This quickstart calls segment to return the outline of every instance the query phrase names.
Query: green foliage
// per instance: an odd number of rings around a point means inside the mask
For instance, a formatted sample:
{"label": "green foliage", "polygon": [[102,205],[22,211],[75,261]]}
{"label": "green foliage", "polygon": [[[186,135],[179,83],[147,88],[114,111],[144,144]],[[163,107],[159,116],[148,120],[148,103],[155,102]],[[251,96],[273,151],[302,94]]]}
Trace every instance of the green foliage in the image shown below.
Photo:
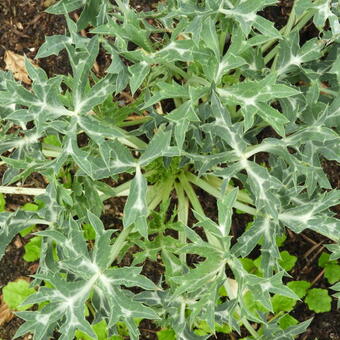
{"label": "green foliage", "polygon": [[281,328],[285,330],[286,329],[290,327],[298,324],[299,323],[297,319],[288,314],[287,314],[280,318],[279,323]]}
{"label": "green foliage", "polygon": [[274,295],[272,299],[272,303],[274,312],[277,313],[283,311],[285,311],[290,312],[294,307],[296,303],[296,300],[291,298],[286,297],[279,295]]}
{"label": "green foliage", "polygon": [[282,268],[288,272],[292,269],[293,269],[297,260],[297,257],[293,255],[290,255],[287,250],[283,250],[285,251],[281,251],[280,254],[281,259],[280,259],[279,263]]}
{"label": "green foliage", "polygon": [[118,335],[108,336],[108,332],[107,325],[104,319],[101,321],[91,326],[96,336],[97,337],[91,337],[87,335],[87,334],[83,332],[78,330],[75,332],[75,336],[77,340],[122,340],[125,338],[122,336],[126,334]]}
{"label": "green foliage", "polygon": [[[339,203],[339,191],[332,188],[321,164],[322,160],[339,161],[339,22],[333,1],[295,1],[287,26],[280,30],[262,15],[264,9],[277,3],[270,0],[249,0],[161,1],[157,9],[147,13],[134,10],[127,1],[60,0],[48,9],[48,13],[65,15],[68,31],[65,35],[48,36],[35,57],[43,58],[66,51],[72,70],[71,75],[48,77],[45,71],[26,60],[25,65],[33,84],[28,88],[17,82],[9,72],[0,71],[0,156],[6,168],[0,190],[35,195],[38,191],[21,184],[33,173],[39,173],[48,184],[35,201],[16,211],[0,211],[0,257],[16,235],[37,231],[25,248],[25,257],[31,260],[40,256],[39,269],[34,277],[35,292],[24,303],[39,308],[17,313],[24,320],[15,337],[31,333],[35,340],[47,339],[57,330],[61,340],[72,340],[74,336],[91,338],[124,336],[135,340],[140,337],[138,324],[141,319],[154,320],[163,330],[157,335],[179,339],[205,339],[218,332],[247,330],[249,339],[293,339],[308,327],[310,320],[300,323],[279,313],[291,310],[297,300],[307,294],[305,300],[312,310],[321,312],[331,309],[327,290],[309,289],[308,283],[283,283],[284,276],[293,268],[297,257],[281,250],[286,228],[298,234],[309,228],[333,241],[325,246],[331,255],[320,260],[330,284],[339,279],[337,261],[340,257],[339,221],[330,208]],[[107,200],[115,204],[117,197],[126,197],[123,213],[104,226]],[[112,61],[101,79],[91,70],[100,52]],[[252,215],[252,223],[245,229],[232,223],[236,211]],[[319,31],[315,38],[299,37],[311,21]],[[76,10],[81,14],[77,23],[67,14]],[[150,260],[154,262],[152,281],[147,277]],[[82,29],[90,30],[87,38],[80,34]],[[335,283],[336,296],[340,290]],[[256,331],[250,323],[257,323]],[[268,138],[267,131],[274,131]]]}
{"label": "green foliage", "polygon": [[309,282],[305,281],[291,281],[286,285],[292,290],[293,290],[300,299],[304,297],[305,296],[307,291],[310,287],[311,285]]}
{"label": "green foliage", "polygon": [[333,294],[333,296],[339,299],[338,300],[337,308],[340,308],[340,282],[337,283],[329,288],[335,291],[337,291],[337,293]]}
{"label": "green foliage", "polygon": [[306,304],[308,305],[309,309],[314,311],[317,313],[329,312],[331,309],[331,298],[328,294],[328,292],[326,289],[314,288],[309,290],[305,299]]}
{"label": "green foliage", "polygon": [[2,288],[3,299],[10,309],[14,311],[23,311],[32,307],[32,304],[28,304],[24,303],[27,297],[28,297],[35,293],[35,289],[30,287],[30,284],[26,280],[20,279],[14,282],[10,282]]}
{"label": "green foliage", "polygon": [[324,275],[326,277],[330,284],[333,284],[339,281],[340,279],[340,265],[336,264],[328,264],[325,266],[325,270]]}
{"label": "green foliage", "polygon": [[[26,203],[22,208],[22,210],[27,211],[37,211],[39,210],[39,206],[33,203]],[[32,225],[26,228],[21,231],[20,230],[20,234],[23,238],[24,237],[29,234],[34,230],[36,226],[34,225]]]}
{"label": "green foliage", "polygon": [[[195,325],[195,328],[194,333],[200,336],[205,336],[211,334],[211,330],[209,325],[206,321],[202,321]],[[215,324],[215,331],[219,333],[222,333],[227,334],[231,332],[231,330],[229,326],[225,324],[226,325],[223,325]]]}
{"label": "green foliage", "polygon": [[61,147],[62,145],[57,135],[47,135],[45,138],[44,136],[43,143],[57,147]]}
{"label": "green foliage", "polygon": [[95,230],[92,226],[91,224],[86,223],[81,227],[83,228],[84,238],[87,240],[95,240],[96,235]]}
{"label": "green foliage", "polygon": [[174,340],[176,339],[174,331],[170,329],[163,329],[157,332],[157,336],[158,340]]}
{"label": "green foliage", "polygon": [[252,292],[249,291],[245,293],[243,298],[244,300],[244,302],[247,308],[251,313],[256,315],[259,312],[266,312],[267,310],[261,303],[257,302]]}
{"label": "green foliage", "polygon": [[318,260],[318,265],[323,268],[329,263],[329,261],[330,255],[328,253],[322,252]]}
{"label": "green foliage", "polygon": [[41,237],[34,237],[29,240],[29,241],[24,247],[24,252],[23,259],[28,262],[33,262],[39,259],[40,258],[41,248]]}
{"label": "green foliage", "polygon": [[157,158],[146,167],[146,171],[150,172],[150,174],[147,179],[149,183],[153,184],[157,183],[161,183],[169,179],[170,178],[174,178],[176,177],[183,171],[180,166],[180,158],[178,157],[175,157],[171,158],[170,164],[165,164],[165,160],[160,158]]}
{"label": "green foliage", "polygon": [[340,266],[336,260],[330,260],[330,255],[324,252],[320,255],[318,262],[319,266],[323,268],[324,268],[324,275],[330,284],[333,284],[340,280]]}

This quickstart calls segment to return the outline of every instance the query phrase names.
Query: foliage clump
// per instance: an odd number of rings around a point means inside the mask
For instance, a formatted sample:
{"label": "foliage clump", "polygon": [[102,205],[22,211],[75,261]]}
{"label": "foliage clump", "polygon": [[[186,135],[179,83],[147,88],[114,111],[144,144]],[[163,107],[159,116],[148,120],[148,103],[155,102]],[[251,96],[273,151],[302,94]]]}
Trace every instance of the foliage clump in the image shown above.
{"label": "foliage clump", "polygon": [[[27,261],[39,258],[39,267],[23,306],[36,306],[31,310],[22,310],[16,314],[25,321],[16,333],[16,337],[32,332],[35,340],[49,339],[56,330],[62,340],[84,337],[91,339],[139,338],[139,324],[142,319],[152,320],[160,329],[158,338],[206,339],[216,332],[225,333],[247,331],[250,339],[292,339],[307,328],[311,320],[300,323],[289,314],[301,296],[314,312],[329,311],[331,298],[326,290],[308,287],[304,284],[284,284],[283,280],[293,268],[298,258],[280,249],[286,228],[298,234],[310,229],[328,238],[332,243],[325,245],[331,257],[323,263],[326,277],[334,290],[340,291],[337,261],[340,256],[340,223],[330,208],[339,203],[340,192],[332,188],[321,166],[322,159],[339,161],[339,64],[339,9],[333,0],[295,0],[288,22],[281,30],[259,13],[277,2],[272,0],[216,0],[194,1],[174,0],[160,2],[156,11],[136,12],[126,0],[80,1],[60,0],[48,9],[49,13],[65,15],[69,33],[47,37],[36,57],[41,59],[66,49],[73,75],[48,77],[45,71],[26,60],[25,65],[33,84],[28,90],[7,72],[0,72],[0,160],[6,167],[0,192],[38,195],[34,209],[19,209],[15,212],[5,211],[4,197],[0,195],[0,256],[18,233],[34,236],[25,248]],[[105,227],[101,218],[107,198],[127,196],[122,218],[122,228],[112,229]],[[44,189],[18,187],[13,184],[25,181],[34,172],[40,173],[49,185]],[[158,261],[163,269],[159,279],[153,281],[144,275],[141,264],[148,260]],[[113,61],[100,79],[92,69],[101,48]],[[253,216],[251,225],[236,232],[231,228],[234,210]],[[217,218],[207,218],[204,199],[198,194],[197,188],[216,199]],[[318,36],[301,42],[299,32],[312,22],[319,31]],[[130,267],[119,262],[130,254],[131,247],[136,251]],[[78,21],[73,21],[68,14],[76,9],[82,12]],[[91,32],[86,38],[79,33],[86,28]],[[198,259],[194,264],[186,261],[191,255]],[[272,134],[264,139],[262,132],[269,130]],[[130,102],[117,101],[125,96]],[[255,251],[261,255],[253,261]],[[189,220],[192,210],[194,225]]]}

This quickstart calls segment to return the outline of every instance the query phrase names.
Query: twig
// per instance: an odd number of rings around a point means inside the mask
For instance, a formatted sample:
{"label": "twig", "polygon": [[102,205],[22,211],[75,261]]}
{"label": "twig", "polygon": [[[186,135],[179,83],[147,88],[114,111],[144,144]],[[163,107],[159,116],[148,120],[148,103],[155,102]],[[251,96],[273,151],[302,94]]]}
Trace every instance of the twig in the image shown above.
{"label": "twig", "polygon": [[157,333],[159,331],[148,329],[140,328],[141,332],[142,331],[153,333]]}
{"label": "twig", "polygon": [[326,269],[323,269],[312,282],[311,284],[311,288],[314,284],[315,286],[315,283],[319,281],[324,274],[325,270]]}
{"label": "twig", "polygon": [[304,258],[308,257],[315,249],[321,246],[323,248],[322,244],[322,240],[321,242],[315,244],[304,254]]}
{"label": "twig", "polygon": [[0,186],[0,193],[9,194],[29,195],[33,195],[34,196],[43,194],[47,191],[44,189],[38,188],[18,187]]}
{"label": "twig", "polygon": [[305,272],[306,270],[309,266],[319,254],[324,248],[322,247],[320,247],[312,257],[312,258],[308,260],[308,262],[303,268],[301,271],[301,272]]}
{"label": "twig", "polygon": [[300,234],[301,236],[302,237],[309,242],[315,245],[318,244],[317,242],[308,237],[302,233]]}
{"label": "twig", "polygon": [[290,229],[286,228],[287,232],[288,233],[290,238],[293,239],[295,239],[295,235]]}
{"label": "twig", "polygon": [[130,116],[129,116],[125,119],[129,121],[134,121],[138,120],[145,119],[145,116],[132,115]]}
{"label": "twig", "polygon": [[312,257],[310,260],[310,262],[313,262],[315,258],[319,255],[319,253],[323,251],[324,247],[322,245]]}

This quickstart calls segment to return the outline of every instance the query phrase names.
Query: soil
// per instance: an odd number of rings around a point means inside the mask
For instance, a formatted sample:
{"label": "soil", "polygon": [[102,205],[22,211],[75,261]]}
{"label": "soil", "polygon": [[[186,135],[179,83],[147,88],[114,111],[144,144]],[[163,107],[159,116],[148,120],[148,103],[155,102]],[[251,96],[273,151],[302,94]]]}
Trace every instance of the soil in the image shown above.
{"label": "soil", "polygon": [[[0,0],[0,67],[4,69],[4,53],[8,50],[21,55],[25,54],[29,58],[34,58],[39,48],[45,40],[45,36],[59,34],[64,34],[66,28],[64,16],[51,15],[44,12],[45,8],[43,0]],[[70,70],[70,66],[64,51],[58,56],[53,56],[39,60],[39,65],[51,76],[58,74],[67,74]]]}
{"label": "soil", "polygon": [[[50,15],[44,12],[47,0],[0,0],[0,69],[5,69],[4,54],[8,50],[33,59],[42,43],[46,35],[63,34],[66,28],[64,16]],[[327,239],[311,231],[306,231],[300,235],[290,232],[283,248],[299,258],[291,274],[294,280],[306,280],[314,283],[313,288],[325,288],[329,287],[328,281],[320,275],[321,269],[317,264],[318,257],[322,248],[321,244],[328,243]],[[305,333],[298,337],[302,340],[314,339],[325,340],[340,340],[340,311],[336,311],[336,303],[333,299],[332,311],[328,313],[316,314],[310,311],[303,302],[299,302],[292,315],[301,321],[314,317],[312,324]],[[37,264],[24,262],[22,258],[24,244],[28,241],[28,237],[24,238],[17,236],[10,245],[0,263],[0,287],[21,277],[27,277],[35,272]],[[102,219],[106,228],[122,228],[121,219],[125,198],[112,198],[104,202],[105,210]],[[39,60],[39,65],[51,76],[58,74],[66,74],[70,72],[70,66],[65,51],[58,56],[53,56]],[[261,14],[270,20],[275,21],[276,28],[281,28],[286,22],[292,6],[292,1],[281,0],[278,7],[268,7]],[[336,162],[324,160],[322,165],[333,188],[340,188],[340,166]],[[197,194],[207,214],[211,219],[216,220],[216,200],[196,187]],[[157,283],[163,272],[163,267],[159,262],[145,261],[142,273]],[[0,339],[9,340],[13,338],[16,331],[22,322],[19,318],[14,317],[12,320],[0,326]],[[141,339],[157,339],[156,333],[159,329],[155,324],[148,320],[143,320],[140,325]],[[243,214],[234,214],[232,229],[233,236],[237,237],[251,219],[249,215]],[[29,196],[6,195],[7,209],[12,211],[32,200]],[[139,11],[148,11],[156,7],[157,0],[132,0],[131,4]],[[45,187],[44,179],[38,174],[32,174],[26,182],[29,186],[40,187]],[[301,42],[317,35],[314,25],[310,25],[302,32]],[[139,249],[131,248],[127,256],[118,265],[130,265],[133,254]],[[100,69],[104,69],[109,61],[102,52],[97,61]],[[218,333],[210,339],[239,339],[235,333],[232,337]],[[273,137],[276,133],[271,129],[266,129],[259,136],[260,138]],[[256,162],[267,162],[267,154],[257,156]],[[192,265],[201,260],[193,257],[188,259],[188,264]],[[334,207],[334,212],[340,217],[340,207]],[[194,218],[190,215],[190,223],[194,225]],[[4,169],[0,166],[0,179]],[[196,228],[197,233],[202,234],[200,229]],[[80,139],[80,143],[86,142]]]}

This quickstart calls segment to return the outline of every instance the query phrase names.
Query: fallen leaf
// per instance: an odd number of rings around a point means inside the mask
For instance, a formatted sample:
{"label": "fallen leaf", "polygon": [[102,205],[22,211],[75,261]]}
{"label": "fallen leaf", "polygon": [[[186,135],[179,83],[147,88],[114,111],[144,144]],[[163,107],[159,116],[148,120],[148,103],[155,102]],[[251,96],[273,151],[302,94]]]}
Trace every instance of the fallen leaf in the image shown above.
{"label": "fallen leaf", "polygon": [[56,0],[46,0],[43,2],[43,6],[46,8],[52,6],[55,2],[56,4]]}
{"label": "fallen leaf", "polygon": [[33,275],[34,274],[35,274],[39,266],[39,264],[37,263],[32,264],[29,268],[28,266],[28,269],[29,273]]}
{"label": "fallen leaf", "polygon": [[23,245],[20,238],[18,237],[17,237],[14,242],[14,246],[15,244],[16,248],[20,249],[18,248],[22,248]]}
{"label": "fallen leaf", "polygon": [[11,311],[7,305],[7,304],[2,301],[2,294],[0,297],[0,326],[4,325],[4,324],[9,322],[10,321],[11,321],[14,316],[14,315]]}
{"label": "fallen leaf", "polygon": [[31,84],[31,80],[28,76],[28,74],[26,70],[24,60],[24,56],[20,55],[17,54],[11,51],[7,50],[4,56],[4,60],[6,65],[5,69],[11,71],[16,79],[21,81],[28,85]]}

